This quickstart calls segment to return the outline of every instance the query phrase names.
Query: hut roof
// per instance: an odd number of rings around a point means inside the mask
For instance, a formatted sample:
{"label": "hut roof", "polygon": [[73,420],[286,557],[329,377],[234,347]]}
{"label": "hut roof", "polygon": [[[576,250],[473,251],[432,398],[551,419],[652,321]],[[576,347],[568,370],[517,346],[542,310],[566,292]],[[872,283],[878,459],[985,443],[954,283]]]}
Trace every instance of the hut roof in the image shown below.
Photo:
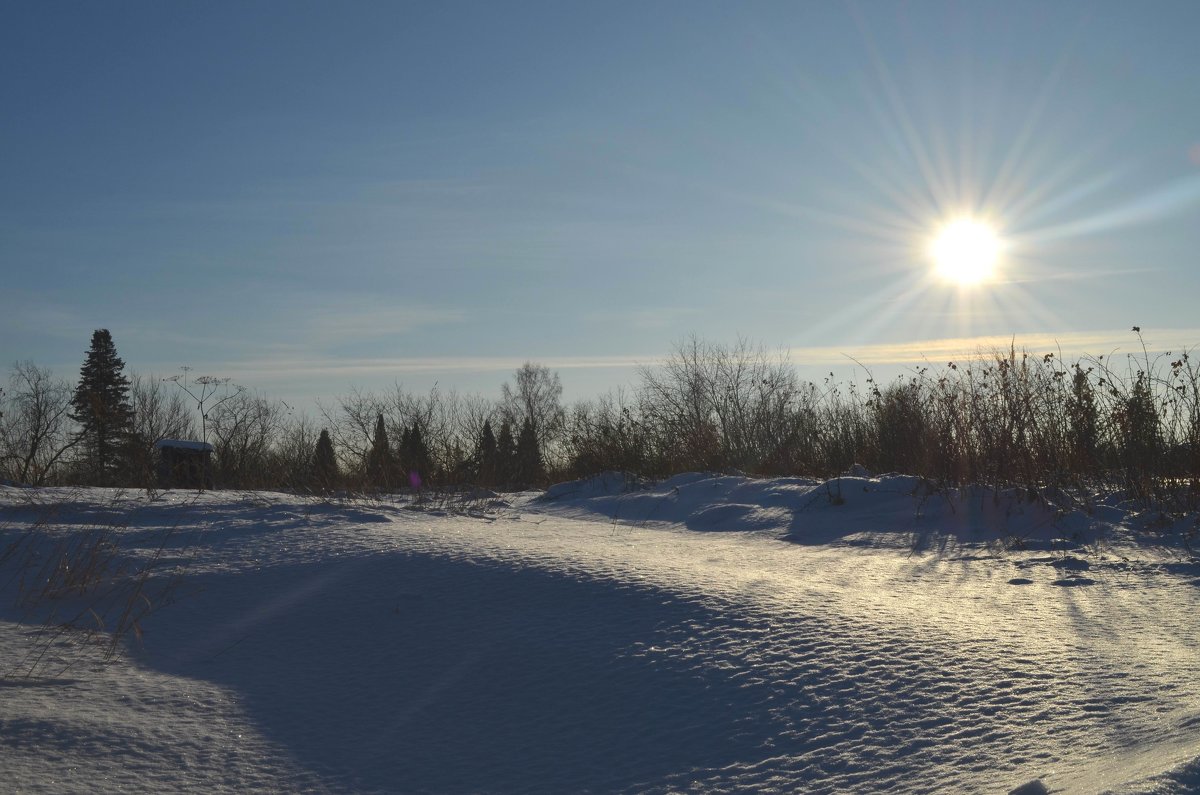
{"label": "hut roof", "polygon": [[214,448],[212,444],[205,442],[186,440],[160,439],[153,445],[156,450],[167,448],[191,450],[201,452],[213,452]]}

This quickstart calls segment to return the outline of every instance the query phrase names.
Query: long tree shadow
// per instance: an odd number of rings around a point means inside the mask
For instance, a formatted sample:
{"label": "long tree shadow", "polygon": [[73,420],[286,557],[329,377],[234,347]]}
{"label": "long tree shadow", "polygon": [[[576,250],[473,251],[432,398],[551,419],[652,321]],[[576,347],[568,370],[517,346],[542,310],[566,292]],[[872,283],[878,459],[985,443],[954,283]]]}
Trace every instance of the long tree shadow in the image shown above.
{"label": "long tree shadow", "polygon": [[357,789],[452,792],[529,790],[574,791],[630,788],[674,773],[752,758],[770,729],[746,730],[757,719],[751,692],[719,684],[721,674],[634,653],[679,627],[722,620],[700,605],[651,590],[548,573],[391,552],[318,564],[277,567],[248,576],[208,575],[192,580],[200,594],[154,616],[147,624],[143,662],[169,673],[208,680],[235,690],[266,736],[281,744],[312,771]]}

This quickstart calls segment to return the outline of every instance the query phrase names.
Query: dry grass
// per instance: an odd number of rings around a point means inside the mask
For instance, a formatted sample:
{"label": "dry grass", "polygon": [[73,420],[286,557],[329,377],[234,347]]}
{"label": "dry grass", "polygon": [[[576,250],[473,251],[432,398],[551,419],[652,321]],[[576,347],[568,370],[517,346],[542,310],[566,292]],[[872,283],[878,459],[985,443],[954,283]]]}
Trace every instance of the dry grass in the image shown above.
{"label": "dry grass", "polygon": [[618,403],[600,401],[574,413],[570,439],[572,467],[562,475],[583,476],[602,469],[629,470],[660,477],[694,469],[737,470],[760,475],[836,476],[858,462],[873,471],[917,474],[948,487],[967,484],[1065,491],[1084,500],[1089,493],[1118,491],[1166,511],[1192,511],[1200,506],[1200,370],[1190,353],[1152,355],[1146,351],[1124,357],[1093,356],[1066,363],[1057,352],[1038,354],[1016,349],[985,351],[967,359],[922,367],[891,383],[878,383],[868,374],[865,387],[828,380],[820,384],[798,382],[782,365],[765,363],[761,350],[709,346],[698,352],[694,344],[668,368],[654,372],[640,391]]}
{"label": "dry grass", "polygon": [[[10,601],[18,622],[38,628],[39,641],[24,659],[14,661],[0,673],[0,678],[27,678],[37,675],[61,675],[79,660],[84,647],[100,647],[103,663],[117,658],[127,639],[141,640],[143,619],[170,601],[182,577],[182,566],[164,566],[165,554],[178,526],[157,527],[140,533],[129,526],[141,504],[117,493],[100,511],[73,496],[63,495],[53,503],[40,503],[35,492],[20,510],[33,514],[33,520],[0,527],[0,538],[6,539],[0,552],[0,594]],[[81,506],[93,515],[90,521],[77,525]]]}

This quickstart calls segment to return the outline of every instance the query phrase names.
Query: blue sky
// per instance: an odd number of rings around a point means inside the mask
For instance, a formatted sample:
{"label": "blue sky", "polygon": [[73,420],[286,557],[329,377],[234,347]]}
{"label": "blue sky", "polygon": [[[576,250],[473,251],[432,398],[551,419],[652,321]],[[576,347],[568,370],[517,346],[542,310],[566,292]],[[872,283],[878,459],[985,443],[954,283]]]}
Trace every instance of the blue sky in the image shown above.
{"label": "blue sky", "polygon": [[[589,3],[138,3],[8,3],[0,31],[0,362],[30,358],[73,378],[94,328],[107,327],[131,369],[169,375],[185,364],[293,400],[400,383],[492,391],[525,358],[560,368],[569,395],[581,396],[630,381],[632,362],[652,362],[688,333],[727,343],[738,335],[791,350],[794,362],[815,370],[846,369],[845,353],[871,363],[941,357],[980,334],[1104,353],[1138,323],[1153,344],[1200,343],[1200,60],[1198,3],[734,3]],[[932,277],[927,252],[930,234],[944,219],[964,212],[987,217],[1007,243],[996,281],[967,290]]]}

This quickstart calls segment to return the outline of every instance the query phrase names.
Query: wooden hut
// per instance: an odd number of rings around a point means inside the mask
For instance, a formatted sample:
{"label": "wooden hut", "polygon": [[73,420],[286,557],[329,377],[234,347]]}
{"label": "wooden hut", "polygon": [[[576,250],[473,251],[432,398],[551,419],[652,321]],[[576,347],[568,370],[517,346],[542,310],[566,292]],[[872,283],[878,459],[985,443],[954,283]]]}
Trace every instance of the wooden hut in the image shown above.
{"label": "wooden hut", "polygon": [[186,440],[161,439],[154,446],[158,456],[157,467],[157,476],[160,488],[213,489],[211,456],[215,449],[210,443]]}

